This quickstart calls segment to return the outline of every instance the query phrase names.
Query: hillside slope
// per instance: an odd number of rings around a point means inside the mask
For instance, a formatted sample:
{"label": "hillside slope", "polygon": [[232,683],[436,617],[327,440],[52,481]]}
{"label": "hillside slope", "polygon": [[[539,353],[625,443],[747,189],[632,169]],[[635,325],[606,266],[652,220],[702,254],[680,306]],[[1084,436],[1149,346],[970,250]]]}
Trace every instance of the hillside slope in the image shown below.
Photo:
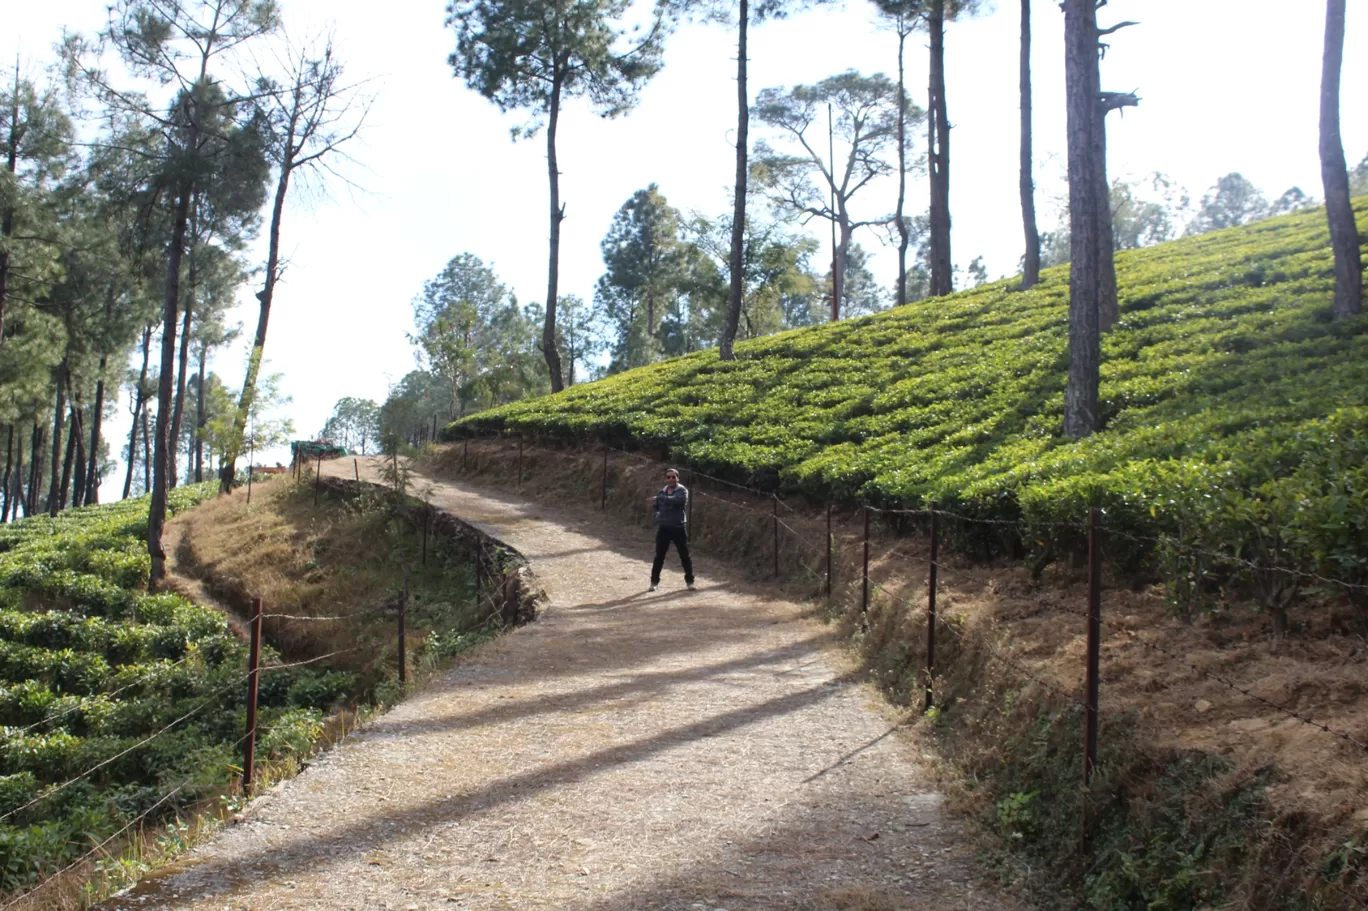
{"label": "hillside slope", "polygon": [[[1103,342],[1103,431],[1078,443],[1061,436],[1067,351],[1068,267],[1046,270],[1041,284],[1024,294],[1009,280],[861,318],[740,343],[733,363],[705,351],[478,414],[447,428],[446,438],[499,429],[579,440],[605,438],[617,445],[663,447],[684,464],[733,479],[826,500],[912,507],[932,502],[975,517],[1019,520],[1027,547],[1071,545],[1088,506],[1104,506],[1109,528],[1320,572],[1358,583],[1368,568],[1368,319],[1331,322],[1332,264],[1324,213],[1316,210],[1117,255],[1122,320]],[[1368,228],[1368,197],[1355,201],[1360,225]]]}

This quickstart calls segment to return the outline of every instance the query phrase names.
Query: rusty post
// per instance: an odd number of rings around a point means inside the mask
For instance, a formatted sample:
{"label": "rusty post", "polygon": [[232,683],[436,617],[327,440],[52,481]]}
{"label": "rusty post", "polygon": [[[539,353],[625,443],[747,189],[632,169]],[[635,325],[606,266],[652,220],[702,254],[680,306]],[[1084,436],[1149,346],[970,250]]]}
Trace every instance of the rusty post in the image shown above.
{"label": "rusty post", "polygon": [[867,613],[869,604],[869,544],[870,516],[869,507],[865,506],[863,510],[864,530],[863,557],[862,582],[862,612]]}
{"label": "rusty post", "polygon": [[406,685],[407,680],[406,657],[406,614],[409,595],[407,572],[405,575],[404,587],[399,599],[397,626],[397,656],[398,678],[401,686]]}
{"label": "rusty post", "polygon": [[359,483],[359,460],[356,458],[354,458],[354,466],[355,480]]}
{"label": "rusty post", "polygon": [[468,457],[469,437],[465,436],[463,443],[462,470],[464,473],[468,468]]}
{"label": "rusty post", "polygon": [[432,423],[432,442],[435,443],[437,442],[437,427],[438,417],[434,412]]}
{"label": "rusty post", "polygon": [[925,709],[930,710],[934,704],[934,694],[933,690],[935,665],[936,629],[937,605],[936,607],[939,572],[939,539],[940,535],[937,511],[931,507],[928,597],[928,615],[925,694]]}
{"label": "rusty post", "polygon": [[775,579],[779,579],[779,539],[778,498],[775,494],[772,498],[773,561],[773,574]]}
{"label": "rusty post", "polygon": [[825,594],[829,602],[832,594],[832,574],[833,552],[832,529],[832,507],[830,502],[827,507],[826,546],[826,563]]}
{"label": "rusty post", "polygon": [[321,462],[322,450],[320,449],[317,459],[316,466],[314,493],[314,506],[318,506],[318,498],[321,479]]}
{"label": "rusty post", "polygon": [[422,542],[422,555],[421,559],[422,565],[426,565],[426,559],[432,514],[431,505],[425,505],[424,512],[424,516]]}
{"label": "rusty post", "polygon": [[1089,784],[1097,762],[1098,748],[1101,599],[1101,516],[1099,508],[1091,508],[1089,518],[1088,624],[1087,633],[1086,700],[1084,770],[1084,785]]}
{"label": "rusty post", "polygon": [[523,438],[520,434],[518,438],[517,486],[520,490],[523,476],[523,454],[524,442]]}
{"label": "rusty post", "polygon": [[262,623],[262,600],[255,597],[252,601],[252,615],[250,624],[249,664],[248,683],[246,733],[242,782],[243,795],[249,795],[252,782],[255,754],[259,681],[260,671],[260,650]]}
{"label": "rusty post", "polygon": [[252,489],[254,454],[254,438],[249,445],[249,460],[247,472],[248,476],[246,503],[250,505]]}
{"label": "rusty post", "polygon": [[601,499],[601,511],[606,511],[607,483],[608,459],[608,444],[605,437],[603,445],[602,460]]}

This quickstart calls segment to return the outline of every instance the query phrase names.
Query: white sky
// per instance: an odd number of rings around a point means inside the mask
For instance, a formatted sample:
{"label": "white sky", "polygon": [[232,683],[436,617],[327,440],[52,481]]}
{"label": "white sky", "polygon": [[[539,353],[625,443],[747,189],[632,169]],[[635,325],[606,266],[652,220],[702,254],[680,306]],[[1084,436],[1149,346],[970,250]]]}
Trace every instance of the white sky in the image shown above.
{"label": "white sky", "polygon": [[[327,195],[293,199],[284,224],[284,246],[291,263],[275,300],[267,348],[269,369],[283,372],[299,434],[316,433],[341,395],[384,400],[388,385],[413,368],[410,299],[452,256],[468,251],[489,262],[524,302],[543,299],[546,279],[547,187],[543,138],[511,142],[508,129],[525,121],[518,113],[505,116],[454,78],[445,60],[455,44],[440,0],[408,0],[386,4],[353,0],[281,0],[292,36],[335,29],[337,50],[354,78],[370,77],[377,96],[364,135],[350,151],[358,163],[346,172],[363,190],[334,185]],[[1101,13],[1102,25],[1133,18],[1141,24],[1116,34],[1103,65],[1103,88],[1139,92],[1141,107],[1109,118],[1109,169],[1114,178],[1165,172],[1198,198],[1222,174],[1239,170],[1272,198],[1294,184],[1321,196],[1316,133],[1325,4],[1310,0],[1113,0]],[[589,299],[602,267],[598,246],[616,209],[636,190],[656,181],[673,206],[714,216],[727,210],[734,164],[734,32],[721,25],[686,25],[668,40],[664,67],[627,117],[605,122],[573,102],[562,119],[559,147],[567,217],[562,230],[561,292]],[[1022,242],[1017,191],[1019,5],[1013,0],[997,0],[984,16],[951,25],[946,38],[954,260],[962,266],[982,254],[991,276],[1014,273]],[[765,87],[813,82],[850,68],[896,76],[896,37],[876,27],[872,6],[852,0],[751,29],[750,97]],[[1041,229],[1053,228],[1063,190],[1064,150],[1062,15],[1051,0],[1036,0],[1033,11],[1036,180]],[[62,27],[93,34],[105,21],[105,0],[6,1],[0,47],[16,44],[26,62],[44,64]],[[1368,10],[1355,3],[1350,10],[1342,91],[1342,130],[1351,167],[1368,148]],[[909,39],[908,84],[915,101],[924,105],[927,56],[922,35]],[[870,232],[861,238],[880,282],[892,286],[897,261]],[[231,385],[240,384],[245,351],[232,348],[210,365]],[[892,210],[892,186],[865,190],[864,205]],[[237,314],[250,338],[257,307],[248,287]],[[128,425],[123,402],[109,429],[114,453]],[[925,208],[926,191],[918,180],[908,211]],[[765,134],[753,121],[752,140]]]}

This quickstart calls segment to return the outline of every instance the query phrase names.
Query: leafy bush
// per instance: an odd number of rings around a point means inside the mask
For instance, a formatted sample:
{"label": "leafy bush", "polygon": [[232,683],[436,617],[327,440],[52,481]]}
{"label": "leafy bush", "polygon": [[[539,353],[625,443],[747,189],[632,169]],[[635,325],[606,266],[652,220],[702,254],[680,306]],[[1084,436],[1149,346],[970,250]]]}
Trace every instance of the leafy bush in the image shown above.
{"label": "leafy bush", "polygon": [[[1081,547],[1087,508],[1103,507],[1109,529],[1138,538],[1163,538],[1163,544],[1112,537],[1127,566],[1162,572],[1177,610],[1203,610],[1222,586],[1242,585],[1281,623],[1296,588],[1288,571],[1315,572],[1361,586],[1368,575],[1368,317],[1337,323],[1329,318],[1334,280],[1324,213],[1315,210],[1117,255],[1121,321],[1103,340],[1100,433],[1076,442],[1061,433],[1067,353],[1068,267],[1045,271],[1041,284],[1023,293],[1010,280],[856,319],[740,343],[730,363],[708,350],[475,414],[446,428],[447,440],[472,432],[507,431],[570,442],[604,439],[617,446],[668,449],[672,460],[727,479],[812,498],[914,508],[933,503],[967,516],[1020,522],[1015,541],[986,526],[957,528],[957,544],[982,552],[1029,550],[1046,559]],[[1368,589],[1340,587],[1367,613]],[[1355,201],[1360,224],[1368,229],[1368,197]],[[1271,573],[1249,572],[1246,561],[1272,566]],[[1217,550],[1224,559],[1198,557],[1197,550]]]}
{"label": "leafy bush", "polygon": [[[168,813],[209,793],[221,793],[232,781],[245,721],[239,706],[245,685],[246,648],[231,634],[225,617],[170,593],[148,594],[144,589],[148,565],[145,548],[146,499],[66,511],[56,518],[38,517],[0,527],[0,829],[0,892],[9,892],[41,880],[161,801],[172,788],[190,783],[162,812]],[[321,713],[356,685],[352,675],[311,668],[275,675],[282,685],[277,708],[262,712],[266,754],[299,755],[312,747],[321,731]],[[172,490],[169,506],[174,513],[215,494],[216,483]]]}

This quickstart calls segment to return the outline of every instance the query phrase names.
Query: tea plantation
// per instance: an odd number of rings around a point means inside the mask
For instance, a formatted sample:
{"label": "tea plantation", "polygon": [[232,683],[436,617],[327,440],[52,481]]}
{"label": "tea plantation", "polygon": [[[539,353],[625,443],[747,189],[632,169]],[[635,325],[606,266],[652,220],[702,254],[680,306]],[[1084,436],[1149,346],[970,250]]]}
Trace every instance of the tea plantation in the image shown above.
{"label": "tea plantation", "polygon": [[[0,891],[11,892],[55,872],[148,810],[154,822],[183,807],[223,793],[235,779],[244,734],[246,647],[230,631],[224,616],[172,594],[148,594],[143,587],[150,567],[145,544],[146,498],[62,512],[57,519],[35,518],[0,527],[0,812]],[[309,749],[320,731],[322,711],[353,686],[351,675],[300,668],[262,674],[263,753],[279,756]],[[216,483],[171,491],[170,508],[179,512],[216,493]]]}
{"label": "tea plantation", "polygon": [[[1088,506],[1101,506],[1113,531],[1161,540],[1112,539],[1122,560],[1162,571],[1181,610],[1202,606],[1213,586],[1237,578],[1274,607],[1302,577],[1284,571],[1315,572],[1354,584],[1368,581],[1368,317],[1337,324],[1331,320],[1332,264],[1324,212],[1310,211],[1117,255],[1122,321],[1103,341],[1102,432],[1076,443],[1061,434],[1067,354],[1068,267],[1048,270],[1041,285],[1023,294],[1008,280],[859,319],[789,332],[737,345],[736,360],[722,363],[714,350],[683,357],[474,415],[447,428],[445,438],[499,430],[584,442],[669,449],[672,458],[706,472],[821,501],[912,507],[933,503],[968,516],[1011,520],[1015,534],[962,532],[960,543],[985,551],[1030,549],[1046,559],[1076,545]],[[1368,227],[1368,197],[1355,200],[1359,224]],[[1363,588],[1346,589],[1362,604]]]}

